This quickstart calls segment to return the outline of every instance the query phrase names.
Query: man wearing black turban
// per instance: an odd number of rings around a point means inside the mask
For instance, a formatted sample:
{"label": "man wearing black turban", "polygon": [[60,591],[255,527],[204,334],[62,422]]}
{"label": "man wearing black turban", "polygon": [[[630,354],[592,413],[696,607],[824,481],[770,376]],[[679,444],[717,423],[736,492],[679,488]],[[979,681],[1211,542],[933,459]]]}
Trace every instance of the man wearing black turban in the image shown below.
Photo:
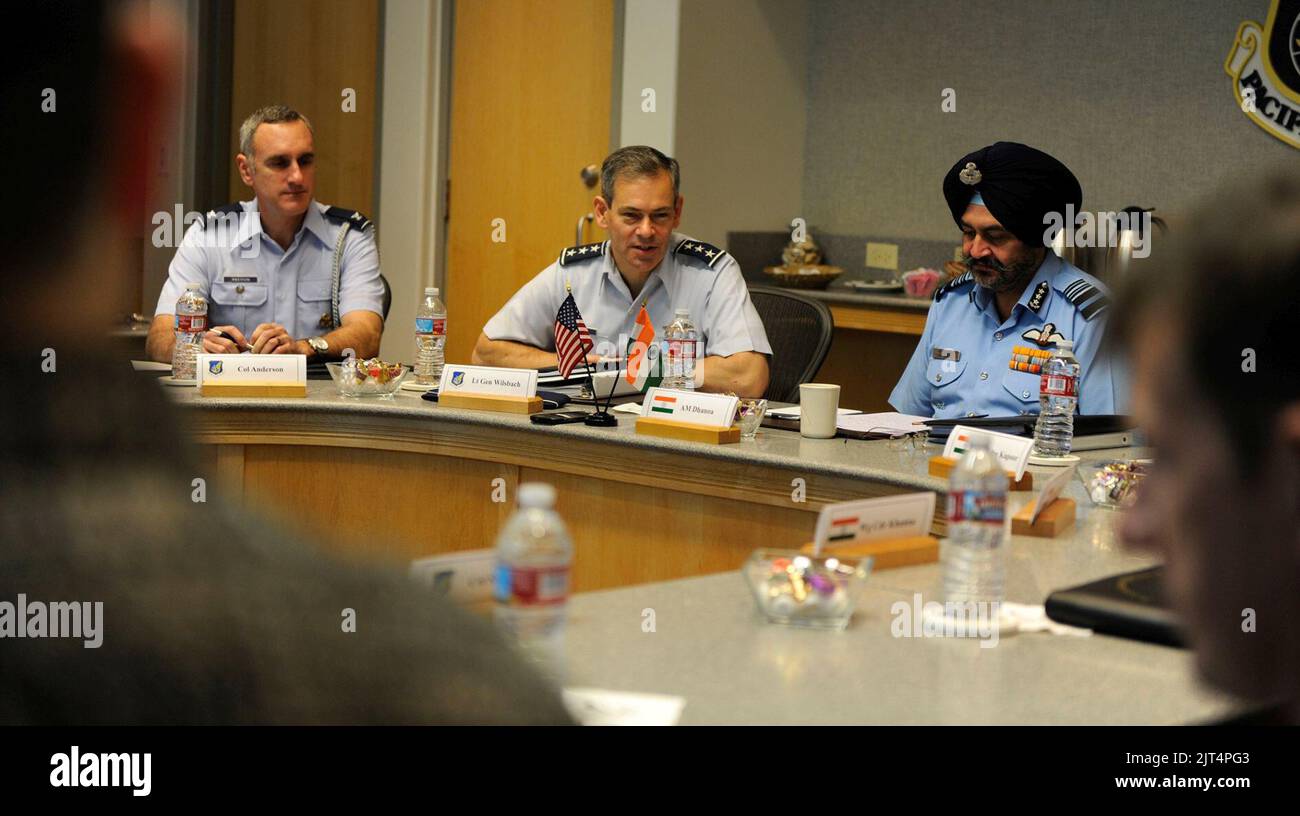
{"label": "man wearing black turban", "polygon": [[1019,143],[999,142],[961,157],[946,174],[943,188],[948,207],[963,236],[963,260],[968,271],[937,290],[920,343],[889,400],[899,412],[941,418],[1038,414],[1041,361],[1062,341],[1070,341],[1081,366],[1078,409],[1083,414],[1122,413],[1124,383],[1100,348],[1109,295],[1101,282],[1058,257],[1048,246],[1055,228],[1072,227],[1082,202],[1081,185],[1066,166],[1050,155]]}

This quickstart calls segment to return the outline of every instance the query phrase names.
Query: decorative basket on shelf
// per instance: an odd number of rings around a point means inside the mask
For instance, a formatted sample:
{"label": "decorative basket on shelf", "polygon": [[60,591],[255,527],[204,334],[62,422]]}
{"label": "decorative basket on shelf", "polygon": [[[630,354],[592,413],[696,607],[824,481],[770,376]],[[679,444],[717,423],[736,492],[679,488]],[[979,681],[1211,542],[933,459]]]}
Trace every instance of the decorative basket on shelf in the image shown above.
{"label": "decorative basket on shelf", "polygon": [[842,267],[822,264],[800,264],[764,267],[764,272],[776,286],[807,289],[824,289],[837,277],[843,273]]}

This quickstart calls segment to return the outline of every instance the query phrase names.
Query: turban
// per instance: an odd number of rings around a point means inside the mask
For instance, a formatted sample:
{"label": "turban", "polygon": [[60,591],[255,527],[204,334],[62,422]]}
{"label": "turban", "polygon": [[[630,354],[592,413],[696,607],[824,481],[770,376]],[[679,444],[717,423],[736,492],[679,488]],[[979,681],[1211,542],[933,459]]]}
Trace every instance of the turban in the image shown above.
{"label": "turban", "polygon": [[1066,223],[1067,206],[1077,213],[1081,205],[1082,193],[1079,182],[1067,167],[1054,157],[1026,145],[1009,142],[998,142],[968,154],[955,163],[944,178],[943,189],[952,216],[959,225],[973,195],[978,194],[995,219],[1028,247],[1044,246],[1043,236],[1049,225],[1044,218],[1050,213],[1060,213],[1060,225],[1073,228],[1073,223]]}

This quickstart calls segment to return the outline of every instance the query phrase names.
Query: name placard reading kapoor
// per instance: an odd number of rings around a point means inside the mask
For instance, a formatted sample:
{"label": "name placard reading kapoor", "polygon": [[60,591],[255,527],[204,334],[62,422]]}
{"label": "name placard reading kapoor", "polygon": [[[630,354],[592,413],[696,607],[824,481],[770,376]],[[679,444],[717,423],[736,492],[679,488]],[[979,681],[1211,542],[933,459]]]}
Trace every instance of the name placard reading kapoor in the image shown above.
{"label": "name placard reading kapoor", "polygon": [[520,413],[535,413],[541,410],[541,398],[536,396],[538,374],[537,370],[463,365],[447,365],[444,369],[438,390],[439,406]]}
{"label": "name placard reading kapoor", "polygon": [[306,397],[306,355],[288,354],[202,354],[197,355],[197,384],[201,396],[290,397]]}

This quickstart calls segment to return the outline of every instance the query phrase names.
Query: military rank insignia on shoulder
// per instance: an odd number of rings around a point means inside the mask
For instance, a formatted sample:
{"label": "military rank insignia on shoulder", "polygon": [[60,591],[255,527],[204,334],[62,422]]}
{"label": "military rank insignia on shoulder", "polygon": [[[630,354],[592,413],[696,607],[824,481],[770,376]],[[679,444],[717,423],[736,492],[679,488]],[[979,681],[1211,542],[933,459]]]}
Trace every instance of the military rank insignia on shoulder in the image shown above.
{"label": "military rank insignia on shoulder", "polygon": [[940,300],[949,292],[957,289],[965,285],[974,282],[973,273],[967,272],[950,281],[939,288],[934,295],[934,299],[936,302]]}
{"label": "military rank insignia on shoulder", "polygon": [[332,206],[325,210],[324,217],[338,224],[349,223],[351,229],[364,231],[372,225],[372,221],[358,211]]}
{"label": "military rank insignia on shoulder", "polygon": [[237,202],[216,208],[207,212],[203,221],[203,229],[222,222],[235,223],[242,216],[243,210],[242,205]]}
{"label": "military rank insignia on shoulder", "polygon": [[1104,292],[1087,279],[1081,278],[1069,284],[1063,291],[1065,298],[1078,309],[1081,315],[1087,322],[1105,311],[1110,304],[1110,300]]}
{"label": "military rank insignia on shoulder", "polygon": [[601,257],[604,253],[606,242],[599,242],[590,244],[571,246],[562,251],[558,263],[562,267],[575,263]]}
{"label": "military rank insignia on shoulder", "polygon": [[710,244],[690,239],[683,239],[674,250],[674,254],[692,256],[702,261],[711,268],[723,257],[727,254],[724,250]]}

